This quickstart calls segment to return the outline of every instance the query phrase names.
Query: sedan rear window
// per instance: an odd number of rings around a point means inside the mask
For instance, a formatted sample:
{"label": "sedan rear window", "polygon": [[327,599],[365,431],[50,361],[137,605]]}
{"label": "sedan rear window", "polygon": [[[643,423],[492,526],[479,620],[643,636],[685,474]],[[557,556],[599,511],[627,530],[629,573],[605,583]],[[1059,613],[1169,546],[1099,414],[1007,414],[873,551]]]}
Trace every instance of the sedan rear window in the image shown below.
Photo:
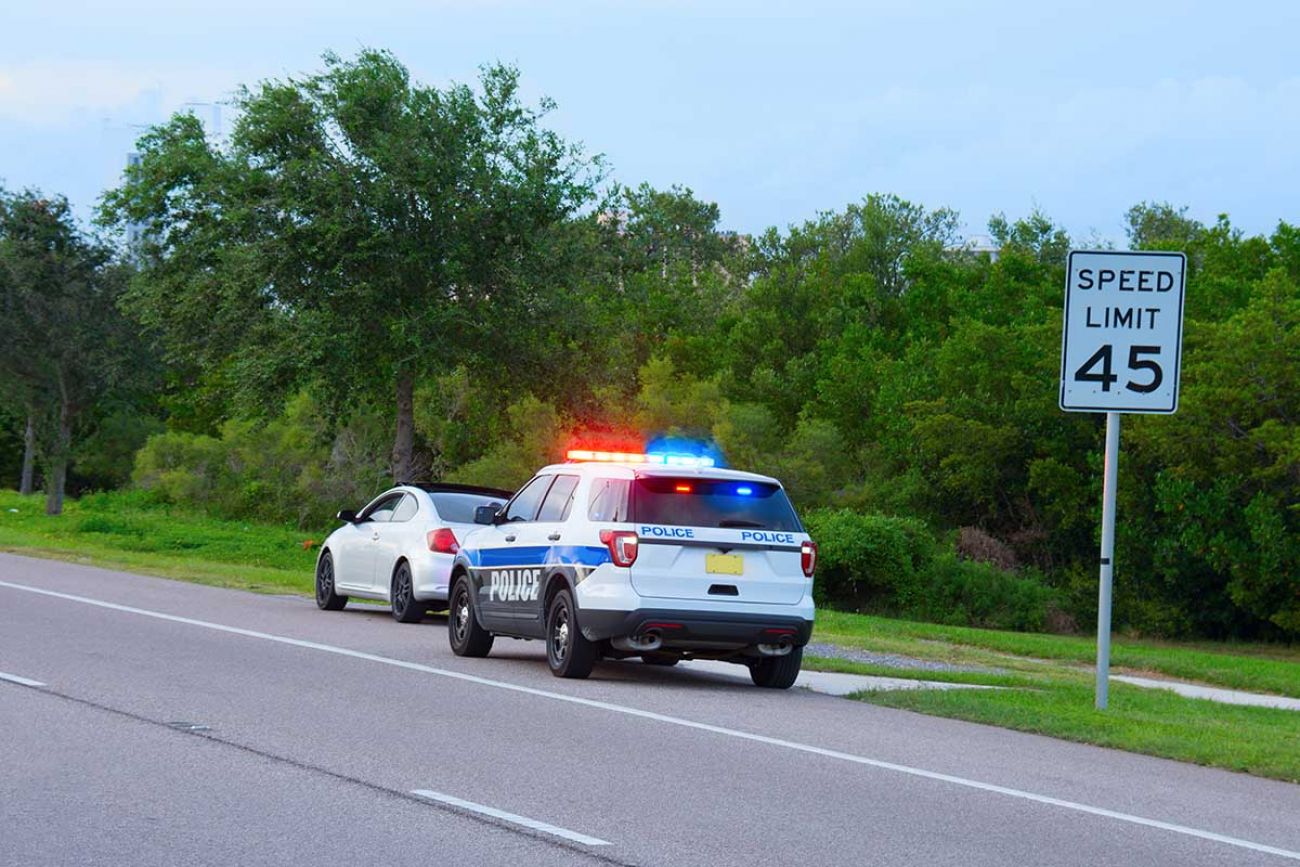
{"label": "sedan rear window", "polygon": [[769,483],[713,479],[660,477],[639,477],[635,483],[632,505],[633,520],[638,523],[698,527],[771,530],[789,532],[802,532],[802,527],[785,493],[778,484]]}
{"label": "sedan rear window", "polygon": [[443,521],[450,523],[474,523],[474,511],[479,506],[493,504],[504,505],[504,500],[478,494],[451,492],[435,492],[430,494],[436,510]]}

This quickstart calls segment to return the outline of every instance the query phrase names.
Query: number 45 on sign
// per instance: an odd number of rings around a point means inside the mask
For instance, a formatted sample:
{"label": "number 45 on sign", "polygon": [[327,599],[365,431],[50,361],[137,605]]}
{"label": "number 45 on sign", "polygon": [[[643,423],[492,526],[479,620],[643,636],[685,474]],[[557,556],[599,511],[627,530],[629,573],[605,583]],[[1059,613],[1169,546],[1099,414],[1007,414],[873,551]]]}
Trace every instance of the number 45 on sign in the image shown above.
{"label": "number 45 on sign", "polygon": [[1059,406],[1066,411],[1107,413],[1100,560],[1096,686],[1096,708],[1106,709],[1108,699],[1116,488],[1121,413],[1173,413],[1177,408],[1180,373],[1186,261],[1182,253],[1087,251],[1069,253],[1065,305]]}

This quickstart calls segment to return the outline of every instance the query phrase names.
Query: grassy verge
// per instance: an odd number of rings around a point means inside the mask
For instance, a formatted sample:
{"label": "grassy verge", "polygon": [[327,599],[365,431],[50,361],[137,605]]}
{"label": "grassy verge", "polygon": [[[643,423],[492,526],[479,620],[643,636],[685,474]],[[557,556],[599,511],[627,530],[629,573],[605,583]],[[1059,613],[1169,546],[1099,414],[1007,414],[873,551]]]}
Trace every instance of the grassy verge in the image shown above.
{"label": "grassy verge", "polygon": [[1237,706],[1184,698],[1173,693],[1112,683],[1108,711],[1094,710],[1091,678],[1075,677],[1044,677],[1034,689],[970,690],[917,690],[862,693],[855,697],[874,704],[956,718],[1284,780],[1300,783],[1300,711]]}
{"label": "grassy verge", "polygon": [[[936,672],[810,656],[808,667],[823,670],[1004,687],[996,690],[921,690],[864,692],[854,697],[870,703],[999,726],[1300,783],[1300,711],[1226,705],[1112,681],[1110,707],[1103,713],[1093,709],[1093,641],[1084,638],[1004,632],[900,621],[871,616],[819,611],[816,639],[881,652],[947,662],[998,668],[1000,672]],[[1226,687],[1300,697],[1300,652],[1283,646],[1116,640],[1112,649],[1115,670],[1160,675]]]}
{"label": "grassy verge", "polygon": [[208,584],[266,592],[312,593],[316,548],[304,549],[304,540],[320,541],[326,534],[305,532],[291,528],[214,519],[203,515],[154,504],[140,494],[118,493],[94,495],[66,503],[63,516],[46,517],[40,496],[22,497],[11,491],[0,491],[0,550],[61,559]]}

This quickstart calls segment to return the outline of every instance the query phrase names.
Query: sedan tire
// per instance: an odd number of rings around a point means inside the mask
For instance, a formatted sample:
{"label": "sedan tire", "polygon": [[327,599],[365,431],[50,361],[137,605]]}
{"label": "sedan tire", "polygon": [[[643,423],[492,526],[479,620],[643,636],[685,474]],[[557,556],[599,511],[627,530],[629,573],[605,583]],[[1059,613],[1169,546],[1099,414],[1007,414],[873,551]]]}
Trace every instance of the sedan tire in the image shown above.
{"label": "sedan tire", "polygon": [[410,624],[421,622],[427,604],[414,598],[413,575],[409,564],[403,559],[394,571],[390,587],[390,602],[392,615],[398,622]]}
{"label": "sedan tire", "polygon": [[335,592],[333,556],[329,551],[324,551],[321,556],[317,565],[315,582],[316,600],[318,607],[323,610],[336,611],[343,609],[348,601],[348,597],[340,595]]}

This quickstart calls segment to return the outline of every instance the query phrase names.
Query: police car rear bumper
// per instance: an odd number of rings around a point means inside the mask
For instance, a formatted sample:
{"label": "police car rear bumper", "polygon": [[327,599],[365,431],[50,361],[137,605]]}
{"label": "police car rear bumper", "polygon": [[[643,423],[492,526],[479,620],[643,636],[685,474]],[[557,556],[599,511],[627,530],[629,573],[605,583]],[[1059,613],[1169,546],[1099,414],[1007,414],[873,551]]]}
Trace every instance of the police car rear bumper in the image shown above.
{"label": "police car rear bumper", "polygon": [[709,611],[701,612],[664,609],[639,609],[632,611],[580,610],[582,634],[591,641],[620,637],[637,638],[654,632],[662,639],[664,647],[721,646],[747,647],[752,645],[788,643],[800,647],[808,643],[812,635],[813,622],[802,617]]}

